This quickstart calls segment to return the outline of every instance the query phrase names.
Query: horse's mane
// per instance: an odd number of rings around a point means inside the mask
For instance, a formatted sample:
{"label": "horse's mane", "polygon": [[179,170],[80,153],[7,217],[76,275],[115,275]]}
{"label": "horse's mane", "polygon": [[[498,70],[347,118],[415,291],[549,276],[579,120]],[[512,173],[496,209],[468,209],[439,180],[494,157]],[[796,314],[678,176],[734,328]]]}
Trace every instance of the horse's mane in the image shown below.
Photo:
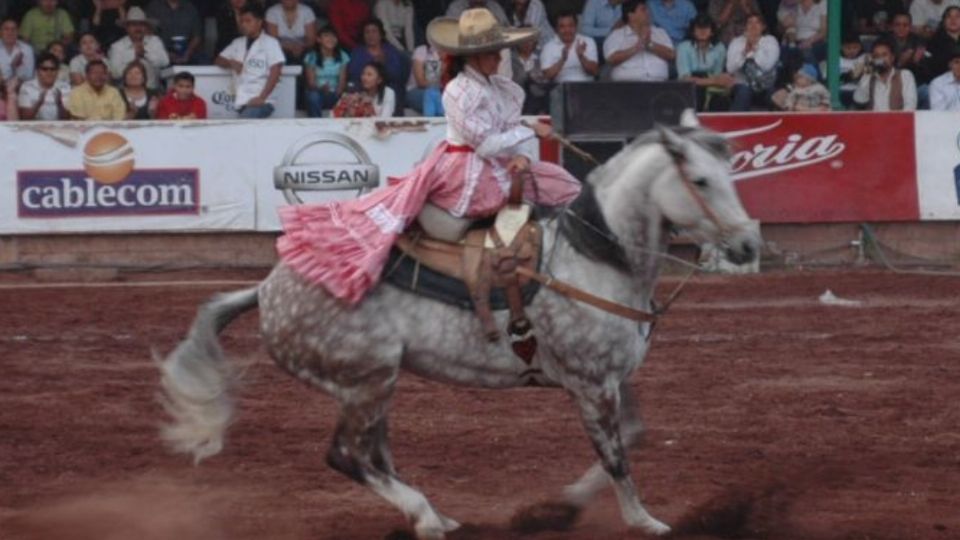
{"label": "horse's mane", "polygon": [[560,216],[558,223],[558,231],[576,251],[590,259],[610,266],[625,273],[629,273],[630,269],[625,250],[614,233],[610,229],[604,217],[597,200],[594,188],[591,183],[584,183],[580,194]]}
{"label": "horse's mane", "polygon": [[[571,245],[576,251],[590,259],[610,266],[619,271],[629,273],[630,269],[625,250],[617,237],[610,229],[597,201],[594,184],[601,184],[611,176],[610,171],[622,171],[626,162],[639,147],[662,142],[661,134],[656,130],[652,130],[637,137],[605,164],[598,167],[591,172],[583,186],[581,193],[561,215],[559,219],[559,232]],[[671,129],[682,137],[699,145],[715,156],[726,161],[730,156],[730,148],[728,140],[721,135],[701,128],[677,127]]]}

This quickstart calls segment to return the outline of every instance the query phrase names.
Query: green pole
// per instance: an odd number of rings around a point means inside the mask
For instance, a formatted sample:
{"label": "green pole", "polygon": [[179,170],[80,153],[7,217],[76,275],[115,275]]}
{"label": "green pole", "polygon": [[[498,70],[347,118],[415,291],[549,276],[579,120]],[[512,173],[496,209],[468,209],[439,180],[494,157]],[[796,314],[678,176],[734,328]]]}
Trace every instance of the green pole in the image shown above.
{"label": "green pole", "polygon": [[841,110],[842,106],[840,100],[840,73],[839,73],[841,41],[842,15],[841,0],[828,0],[828,26],[827,77],[828,87],[830,91],[833,110]]}

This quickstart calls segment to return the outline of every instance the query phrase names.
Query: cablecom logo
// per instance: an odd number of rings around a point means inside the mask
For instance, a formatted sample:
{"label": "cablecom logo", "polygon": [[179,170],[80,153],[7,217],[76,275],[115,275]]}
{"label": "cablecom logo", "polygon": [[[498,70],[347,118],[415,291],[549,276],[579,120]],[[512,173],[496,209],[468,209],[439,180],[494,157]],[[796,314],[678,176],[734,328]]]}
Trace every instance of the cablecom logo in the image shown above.
{"label": "cablecom logo", "polygon": [[199,214],[199,177],[197,169],[136,169],[136,151],[126,138],[116,132],[100,132],[89,138],[83,146],[82,170],[22,170],[17,172],[18,184],[18,216],[22,218],[55,218],[85,216],[89,217],[135,215]]}

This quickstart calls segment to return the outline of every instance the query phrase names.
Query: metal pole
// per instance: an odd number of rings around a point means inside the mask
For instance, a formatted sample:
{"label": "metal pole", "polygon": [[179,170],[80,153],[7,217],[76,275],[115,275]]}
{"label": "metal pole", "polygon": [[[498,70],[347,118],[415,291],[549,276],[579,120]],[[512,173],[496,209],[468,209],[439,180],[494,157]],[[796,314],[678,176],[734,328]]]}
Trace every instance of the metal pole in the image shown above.
{"label": "metal pole", "polygon": [[841,42],[842,16],[841,0],[828,0],[828,26],[827,77],[828,87],[830,91],[832,107],[835,110],[842,110],[842,105],[840,99],[840,75],[839,71]]}

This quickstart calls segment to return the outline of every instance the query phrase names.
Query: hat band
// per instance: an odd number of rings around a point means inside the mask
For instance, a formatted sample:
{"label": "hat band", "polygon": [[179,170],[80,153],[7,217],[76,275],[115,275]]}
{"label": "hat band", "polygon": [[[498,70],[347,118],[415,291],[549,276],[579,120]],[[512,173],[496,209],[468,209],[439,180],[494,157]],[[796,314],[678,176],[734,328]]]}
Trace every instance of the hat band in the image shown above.
{"label": "hat band", "polygon": [[484,46],[498,43],[504,41],[503,34],[498,26],[494,26],[489,29],[472,35],[459,34],[459,45],[463,47],[471,47]]}

